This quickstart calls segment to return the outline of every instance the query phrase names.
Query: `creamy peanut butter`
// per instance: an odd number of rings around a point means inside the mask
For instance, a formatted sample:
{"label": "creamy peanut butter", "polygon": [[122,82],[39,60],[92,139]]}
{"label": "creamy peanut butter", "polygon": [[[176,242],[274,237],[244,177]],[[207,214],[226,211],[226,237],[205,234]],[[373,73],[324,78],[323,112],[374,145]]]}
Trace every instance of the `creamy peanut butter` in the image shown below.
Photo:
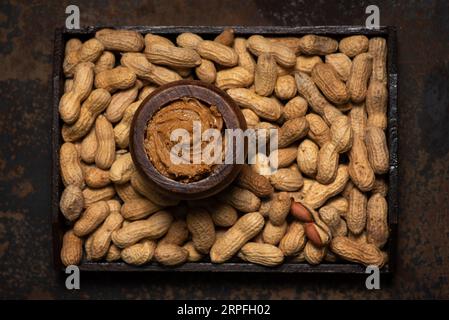
{"label": "creamy peanut butter", "polygon": [[[192,98],[185,98],[174,102],[162,108],[155,113],[147,126],[145,145],[145,149],[148,156],[154,167],[163,175],[171,179],[185,183],[188,183],[200,180],[210,175],[215,168],[215,164],[207,164],[203,162],[195,164],[193,160],[195,152],[202,151],[208,143],[201,140],[197,141],[200,145],[195,149],[193,135],[194,123],[201,122],[201,133],[209,129],[215,129],[221,132],[223,127],[223,119],[216,106],[207,106],[196,99]],[[173,147],[179,143],[178,141],[171,141],[171,133],[177,129],[185,129],[190,135],[190,162],[177,164],[173,162],[170,156],[173,151]]]}

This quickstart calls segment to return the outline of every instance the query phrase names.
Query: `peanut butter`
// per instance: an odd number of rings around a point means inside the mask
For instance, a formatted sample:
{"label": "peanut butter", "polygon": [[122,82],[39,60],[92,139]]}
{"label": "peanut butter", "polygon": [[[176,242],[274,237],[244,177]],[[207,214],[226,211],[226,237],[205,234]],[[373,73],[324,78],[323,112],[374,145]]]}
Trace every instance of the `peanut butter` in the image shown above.
{"label": "peanut butter", "polygon": [[[207,106],[196,99],[192,98],[185,98],[174,102],[162,108],[155,113],[149,122],[147,127],[145,143],[145,149],[148,156],[154,167],[163,175],[171,179],[184,183],[188,183],[200,180],[210,175],[215,169],[216,164],[207,164],[203,162],[198,163],[194,163],[195,155],[199,150],[201,153],[208,143],[201,140],[197,141],[193,140],[194,123],[201,123],[201,133],[209,129],[215,129],[221,132],[223,127],[223,119],[216,106]],[[190,134],[190,161],[176,164],[172,162],[171,154],[175,145],[179,144],[179,141],[171,141],[171,134],[177,129],[184,129]],[[195,148],[194,143],[196,142],[202,145]]]}

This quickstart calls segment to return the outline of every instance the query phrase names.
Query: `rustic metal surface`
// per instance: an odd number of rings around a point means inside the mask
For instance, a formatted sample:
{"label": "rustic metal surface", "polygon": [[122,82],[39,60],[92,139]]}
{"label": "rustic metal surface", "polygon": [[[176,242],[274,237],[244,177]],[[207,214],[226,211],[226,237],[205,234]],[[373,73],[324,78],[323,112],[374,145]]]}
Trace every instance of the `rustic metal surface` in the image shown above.
{"label": "rustic metal surface", "polygon": [[[64,24],[66,4],[54,1],[2,1],[0,8],[1,107],[0,126],[0,298],[263,298],[291,299],[306,298],[449,298],[449,248],[447,244],[449,236],[449,138],[449,96],[447,89],[449,78],[449,54],[448,33],[449,4],[445,1],[410,2],[406,1],[377,1],[381,14],[381,24],[398,26],[400,85],[399,99],[400,127],[400,215],[397,270],[395,278],[382,280],[382,290],[366,291],[363,278],[337,278],[333,275],[216,274],[212,273],[154,274],[82,274],[80,291],[67,291],[61,274],[55,272],[52,265],[50,211],[50,179],[51,77],[53,29]],[[364,23],[366,16],[364,12],[370,1],[337,2],[301,1],[244,1],[235,2],[202,0],[198,1],[126,1],[112,5],[104,1],[76,1],[80,8],[82,25],[286,25],[356,25]]]}

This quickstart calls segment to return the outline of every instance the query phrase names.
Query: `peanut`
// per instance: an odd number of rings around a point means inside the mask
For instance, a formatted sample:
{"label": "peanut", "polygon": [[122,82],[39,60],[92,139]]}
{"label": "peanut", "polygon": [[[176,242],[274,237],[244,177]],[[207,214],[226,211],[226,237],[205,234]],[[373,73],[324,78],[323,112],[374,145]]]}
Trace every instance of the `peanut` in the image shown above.
{"label": "peanut", "polygon": [[61,196],[60,203],[60,208],[62,213],[67,220],[72,221],[77,220],[84,206],[84,200],[82,192],[79,186],[73,185],[67,185],[63,192]]}
{"label": "peanut", "polygon": [[343,38],[339,43],[339,50],[344,54],[351,58],[355,57],[357,55],[368,51],[368,47],[369,43],[367,37],[363,35],[353,35],[355,36],[351,36]]}
{"label": "peanut", "polygon": [[311,222],[309,222],[304,224],[304,229],[306,236],[308,239],[314,246],[319,247],[325,247],[329,242],[331,238],[330,230],[324,229],[321,225],[320,227],[317,223]]}
{"label": "peanut", "polygon": [[320,56],[300,56],[296,58],[296,61],[294,69],[294,70],[300,72],[310,75],[314,67],[318,64],[324,63],[323,62]]}
{"label": "peanut", "polygon": [[329,228],[333,237],[338,236],[346,236],[348,231],[346,222],[340,216],[339,212],[336,208],[332,206],[327,205],[320,208],[319,213],[320,217],[323,221]]}
{"label": "peanut", "polygon": [[111,166],[109,172],[109,177],[111,181],[117,184],[122,184],[130,181],[132,176],[136,170],[130,153],[128,152],[122,156],[115,160]]}
{"label": "peanut", "polygon": [[305,117],[297,117],[299,118],[294,118],[285,122],[279,130],[278,145],[279,148],[287,147],[296,141],[304,137],[307,133],[309,129],[309,125]]}
{"label": "peanut", "polygon": [[367,150],[365,144],[362,139],[358,137],[354,137],[352,147],[349,153],[349,173],[354,184],[362,191],[367,191],[371,190],[374,184],[375,180],[375,176],[368,159],[368,155]]}
{"label": "peanut", "polygon": [[103,71],[112,69],[115,65],[115,58],[114,54],[108,51],[104,51],[99,57],[95,64],[94,71],[95,75]]}
{"label": "peanut", "polygon": [[109,178],[109,171],[100,169],[100,168],[93,166],[86,166],[86,164],[83,168],[84,175],[85,181],[87,186],[93,188],[101,188],[106,186],[112,182]]}
{"label": "peanut", "polygon": [[218,42],[226,46],[232,46],[232,45],[234,41],[234,30],[231,28],[226,28],[216,37],[215,37],[214,41]]}
{"label": "peanut", "polygon": [[294,37],[278,37],[276,38],[268,38],[269,41],[273,43],[278,43],[289,48],[290,49],[296,54],[300,53],[300,38]]}
{"label": "peanut", "polygon": [[111,244],[109,248],[105,257],[105,259],[107,262],[111,262],[119,260],[121,257],[121,251],[118,247],[113,244]]}
{"label": "peanut", "polygon": [[65,142],[61,147],[59,153],[59,159],[61,174],[62,181],[65,186],[71,185],[75,185],[81,188],[85,185],[83,173],[79,156],[76,148],[73,143]]}
{"label": "peanut", "polygon": [[123,249],[121,252],[121,257],[123,261],[129,264],[138,266],[149,262],[152,258],[155,253],[156,246],[156,242],[149,240],[143,240],[140,242]]}
{"label": "peanut", "polygon": [[188,33],[183,33],[177,36],[176,41],[177,45],[184,48],[195,49],[198,47],[199,43],[203,41],[203,39],[199,35],[187,32]]}
{"label": "peanut", "polygon": [[115,193],[115,191],[114,187],[110,186],[105,186],[107,187],[93,189],[88,187],[83,190],[84,203],[84,207],[86,208],[95,203],[99,201],[106,200],[108,200],[114,197]]}
{"label": "peanut", "polygon": [[124,113],[128,106],[136,100],[139,90],[142,85],[140,81],[137,81],[135,85],[128,89],[115,93],[112,97],[111,101],[106,110],[105,115],[107,119],[112,123],[116,123],[122,119]]}
{"label": "peanut", "polygon": [[93,72],[94,65],[89,62],[85,62],[77,65],[74,70],[74,77],[73,81],[72,88],[69,92],[65,93],[61,98],[59,105],[59,110],[60,116],[63,121],[68,124],[72,124],[80,118],[80,113],[81,103],[88,97],[91,92],[94,79],[94,70]]}
{"label": "peanut", "polygon": [[365,142],[368,154],[368,158],[372,168],[375,174],[383,174],[388,172],[389,166],[389,155],[387,143],[385,134],[383,130],[377,127],[371,126],[366,129]]}
{"label": "peanut", "polygon": [[382,82],[385,86],[387,83],[387,67],[386,63],[387,57],[387,48],[386,39],[378,37],[374,37],[369,40],[369,48],[368,52],[372,55],[373,59],[373,63],[372,80]]}
{"label": "peanut", "polygon": [[240,211],[245,212],[253,212],[258,210],[260,206],[261,202],[259,198],[255,194],[248,190],[237,187],[233,187],[226,192],[220,195],[222,200],[235,208]]}
{"label": "peanut", "polygon": [[312,78],[314,82],[325,96],[332,102],[339,105],[346,103],[349,99],[349,93],[344,82],[339,79],[338,75],[335,70],[330,64],[322,63],[315,66],[312,71]]}
{"label": "peanut", "polygon": [[106,218],[110,214],[110,209],[106,201],[98,201],[88,207],[74,225],[73,230],[76,235],[80,237],[83,237],[93,232]]}
{"label": "peanut", "polygon": [[248,87],[253,83],[254,79],[254,75],[244,68],[238,66],[233,68],[220,71],[216,74],[216,86],[223,90],[234,88]]}
{"label": "peanut", "polygon": [[177,205],[179,202],[179,200],[170,197],[157,191],[157,187],[150,182],[135,171],[131,178],[131,184],[134,189],[140,194],[146,198],[154,203],[164,207]]}
{"label": "peanut", "polygon": [[139,93],[137,100],[141,100],[141,101],[148,97],[149,95],[157,89],[157,86],[153,85],[145,85],[147,86],[142,87]]}
{"label": "peanut", "polygon": [[297,221],[292,221],[283,237],[280,242],[279,247],[285,256],[293,256],[299,253],[304,247],[306,243],[305,233],[303,225]]}
{"label": "peanut", "polygon": [[247,40],[242,38],[235,38],[234,41],[234,49],[236,53],[238,56],[238,64],[239,66],[244,68],[250,72],[252,74],[254,74],[256,64],[252,56],[248,51],[247,46]]}
{"label": "peanut", "polygon": [[273,224],[269,221],[267,221],[262,232],[262,234],[263,242],[269,244],[274,245],[278,245],[281,240],[285,234],[288,226],[286,221],[280,225],[277,225],[279,226]]}
{"label": "peanut", "polygon": [[80,263],[83,253],[83,240],[74,234],[73,230],[70,230],[65,233],[63,237],[61,253],[60,255],[62,263],[66,266],[73,265],[77,265]]}
{"label": "peanut", "polygon": [[323,36],[313,35],[304,35],[300,40],[300,48],[301,52],[307,55],[324,55],[332,53],[337,51],[338,46],[338,42],[331,38]]}
{"label": "peanut", "polygon": [[277,154],[278,160],[278,168],[283,168],[291,166],[293,164],[297,157],[297,148],[295,145],[290,147],[275,150],[273,153]]}
{"label": "peanut", "polygon": [[238,56],[234,49],[217,42],[208,40],[204,40],[199,43],[196,49],[198,53],[203,59],[207,59],[212,61],[220,65],[228,67],[232,67],[237,65],[238,61]]}
{"label": "peanut", "polygon": [[354,137],[356,137],[363,140],[365,139],[365,133],[367,121],[367,117],[364,104],[359,104],[357,105],[353,105],[353,106],[349,113],[350,122]]}
{"label": "peanut", "polygon": [[137,220],[145,218],[154,213],[162,209],[162,207],[157,205],[150,201],[144,198],[139,198],[137,199],[129,200],[125,202],[121,208],[121,213],[124,218],[128,220]]}
{"label": "peanut", "polygon": [[366,225],[366,217],[367,213],[366,209],[367,203],[367,198],[366,194],[362,193],[358,188],[354,187],[349,194],[349,204],[348,211],[345,218],[347,222],[348,229],[354,234],[357,235],[361,233],[364,229]]}
{"label": "peanut", "polygon": [[111,242],[111,233],[121,227],[123,220],[123,218],[119,212],[115,211],[111,211],[110,215],[106,218],[102,225],[93,233],[92,238],[92,242],[90,246],[91,252],[91,257],[95,260],[100,259],[106,255],[110,246]]}
{"label": "peanut", "polygon": [[112,235],[112,240],[117,247],[124,248],[134,244],[143,239],[154,240],[163,236],[168,230],[173,219],[172,215],[168,212],[164,211],[159,211],[148,218],[144,220],[140,220],[132,222],[113,232]]}
{"label": "peanut", "polygon": [[299,96],[298,96],[288,101],[283,110],[283,116],[285,120],[291,120],[291,119],[300,117],[305,116],[308,106],[307,101],[303,98]]}
{"label": "peanut", "polygon": [[103,44],[106,50],[117,51],[122,51],[126,52],[133,51],[137,52],[142,50],[144,45],[144,41],[142,35],[136,31],[126,30],[103,29],[96,32],[95,37],[97,39]]}
{"label": "peanut", "polygon": [[249,128],[254,128],[260,121],[260,119],[257,114],[253,111],[249,109],[243,109],[241,111],[246,121],[248,129]]}
{"label": "peanut", "polygon": [[383,254],[375,245],[359,243],[346,237],[337,237],[332,240],[331,245],[331,249],[335,254],[344,259],[354,262],[361,263],[367,266],[370,265],[375,265],[381,267],[385,264],[385,258]]}
{"label": "peanut", "polygon": [[201,64],[201,57],[193,49],[177,47],[176,46],[159,43],[155,43],[148,47],[145,48],[145,55],[148,60],[152,63],[163,65],[176,68],[190,68],[195,67]]}
{"label": "peanut", "polygon": [[284,224],[286,218],[290,210],[291,202],[289,195],[285,192],[280,192],[274,194],[268,214],[269,219],[273,225],[279,226]]}
{"label": "peanut", "polygon": [[[282,100],[288,100],[294,98],[297,92],[297,89],[295,80],[293,76],[289,75],[284,75],[277,78],[274,90],[277,97]],[[285,107],[284,109],[284,115],[285,113]]]}
{"label": "peanut", "polygon": [[81,47],[82,47],[82,43],[79,39],[73,38],[69,40],[68,40],[65,46],[65,55],[63,63],[63,68],[64,74],[68,77],[73,76],[73,71],[75,67],[78,63],[79,62],[79,58],[78,54]]}
{"label": "peanut", "polygon": [[147,59],[144,54],[138,53],[125,53],[121,59],[121,63],[125,66],[132,70],[140,79],[149,81],[158,85],[162,85],[174,81],[181,80],[182,78],[178,73],[172,70],[162,67],[151,64]]}
{"label": "peanut", "polygon": [[94,163],[95,159],[95,155],[97,147],[97,141],[95,131],[95,127],[93,126],[89,132],[83,139],[81,143],[80,154],[81,159],[85,162],[85,163],[90,164]]}
{"label": "peanut", "polygon": [[130,104],[126,109],[120,122],[113,128],[114,134],[114,139],[117,146],[121,148],[127,148],[129,144],[129,140],[130,128],[131,124],[134,114],[140,106],[142,102],[140,100]]}
{"label": "peanut", "polygon": [[375,126],[385,130],[387,126],[387,108],[388,94],[387,90],[386,85],[378,81],[374,80],[370,82],[366,96],[366,109],[368,116],[367,122],[368,126]]}
{"label": "peanut", "polygon": [[342,53],[333,53],[335,54],[326,55],[325,58],[325,63],[333,67],[335,71],[341,80],[346,82],[349,79],[352,65],[352,62],[350,58],[346,55]]}
{"label": "peanut", "polygon": [[366,98],[367,87],[368,81],[371,75],[372,69],[372,56],[368,53],[361,53],[356,56],[353,60],[350,77],[348,80],[347,84],[350,95],[353,102],[358,103],[362,102]]}
{"label": "peanut", "polygon": [[97,117],[107,106],[111,100],[111,96],[107,90],[101,89],[97,89],[92,91],[88,98],[82,104],[79,117],[75,123],[70,126],[64,125],[62,129],[62,136],[65,141],[72,142],[77,140],[83,137],[88,134]]}
{"label": "peanut", "polygon": [[366,228],[367,242],[375,245],[381,249],[385,244],[387,242],[389,233],[387,217],[388,205],[386,199],[381,194],[377,193],[370,197],[367,203],[367,221]]}
{"label": "peanut", "polygon": [[284,256],[281,250],[275,246],[270,244],[257,243],[253,242],[249,242],[242,247],[238,255],[242,260],[261,265],[271,267],[281,264],[284,260]]}
{"label": "peanut", "polygon": [[289,168],[280,168],[275,173],[270,176],[270,181],[273,186],[276,190],[285,191],[296,191],[300,189],[303,185],[303,178],[299,170],[293,170]]}
{"label": "peanut", "polygon": [[255,236],[262,230],[264,223],[263,217],[257,212],[253,212],[244,215],[230,228],[220,237],[214,243],[210,251],[210,258],[213,263],[222,263],[228,260],[238,252],[249,240]]}
{"label": "peanut", "polygon": [[269,96],[273,93],[277,78],[276,67],[276,62],[274,58],[271,54],[261,54],[258,58],[256,67],[255,71],[254,80],[255,90],[258,95],[263,96]]}
{"label": "peanut", "polygon": [[324,97],[320,92],[310,76],[305,73],[301,72],[295,72],[295,77],[298,93],[305,98],[310,106],[316,113],[320,115],[324,115],[324,111],[325,107],[332,107],[328,101]]}
{"label": "peanut", "polygon": [[187,261],[192,262],[196,262],[202,259],[203,257],[203,255],[197,251],[192,241],[188,241],[183,247],[188,252],[188,256]]}
{"label": "peanut", "polygon": [[125,202],[129,200],[143,198],[135,191],[130,182],[127,183],[121,184],[115,184],[115,189],[117,193],[121,200]]}
{"label": "peanut", "polygon": [[330,130],[329,127],[323,119],[323,118],[316,114],[310,113],[306,115],[306,119],[309,125],[308,137],[321,147],[322,146],[331,140]]}
{"label": "peanut", "polygon": [[99,115],[95,123],[95,130],[97,142],[97,146],[95,156],[95,163],[98,168],[106,170],[110,168],[115,159],[115,148],[114,133],[113,128],[110,122],[102,115]]}
{"label": "peanut", "polygon": [[307,242],[304,248],[304,257],[307,262],[313,265],[319,264],[324,258],[326,254],[326,248],[322,247],[315,246],[311,241],[307,241]]}
{"label": "peanut", "polygon": [[373,195],[374,194],[378,193],[384,197],[386,197],[388,192],[388,186],[386,181],[385,180],[385,179],[378,177],[376,177],[375,182],[371,191]]}
{"label": "peanut", "polygon": [[95,88],[102,88],[112,93],[118,90],[130,88],[135,84],[136,80],[136,75],[131,69],[124,66],[119,66],[112,69],[103,71],[99,73],[95,76]]}
{"label": "peanut", "polygon": [[291,215],[300,221],[304,223],[308,223],[314,221],[312,214],[306,206],[305,206],[300,202],[298,202],[294,199],[292,199],[290,210]]}
{"label": "peanut", "polygon": [[273,188],[271,185],[269,180],[265,177],[255,172],[248,166],[244,166],[241,170],[240,174],[237,179],[237,185],[250,191],[258,197],[265,197],[271,195],[273,192]]}
{"label": "peanut", "polygon": [[221,227],[228,227],[232,226],[236,222],[238,218],[238,214],[235,208],[225,203],[221,202],[208,206],[208,210],[215,225]]}
{"label": "peanut", "polygon": [[348,169],[347,165],[339,165],[337,170],[337,174],[335,180],[331,183],[327,185],[321,184],[319,182],[315,181],[311,184],[308,190],[305,194],[304,198],[304,202],[308,203],[313,209],[318,208],[324,204],[327,200],[341,192],[344,188],[349,178]]}
{"label": "peanut", "polygon": [[176,220],[172,223],[164,237],[158,242],[161,243],[168,243],[178,245],[180,246],[184,244],[187,240],[189,236],[189,230],[188,230],[186,222],[183,220],[177,219],[179,220]]}
{"label": "peanut", "polygon": [[[202,59],[202,61],[200,65],[195,68],[195,73],[200,80],[205,82],[208,83],[212,83],[216,81],[217,75],[216,67],[212,61],[206,59]],[[249,81],[248,78],[239,79],[239,81]],[[242,76],[244,77],[249,75],[245,74]]]}
{"label": "peanut", "polygon": [[255,112],[259,117],[269,120],[274,121],[279,119],[281,115],[281,104],[277,100],[273,98],[263,97],[248,89],[240,88],[233,88],[235,89],[230,89],[226,92],[235,100],[235,102],[244,108],[248,108]]}
{"label": "peanut", "polygon": [[156,261],[163,265],[169,266],[173,266],[178,265],[184,263],[188,259],[189,253],[186,249],[177,245],[164,243],[161,243],[157,245],[154,255]]}
{"label": "peanut", "polygon": [[317,172],[317,166],[319,150],[318,146],[312,141],[308,139],[304,139],[300,144],[297,150],[297,155],[296,159],[299,168],[302,173],[311,177],[315,176]]}
{"label": "peanut", "polygon": [[211,217],[208,212],[204,209],[200,208],[195,208],[189,210],[186,218],[187,226],[189,230],[192,235],[192,240],[196,249],[201,253],[207,254],[215,241],[215,230],[213,221]]}
{"label": "peanut", "polygon": [[258,35],[253,35],[248,38],[247,42],[247,46],[250,51],[258,57],[263,54],[271,54],[279,65],[286,67],[291,67],[295,65],[296,61],[296,56],[294,52],[289,48],[281,44],[272,42],[262,36]]}

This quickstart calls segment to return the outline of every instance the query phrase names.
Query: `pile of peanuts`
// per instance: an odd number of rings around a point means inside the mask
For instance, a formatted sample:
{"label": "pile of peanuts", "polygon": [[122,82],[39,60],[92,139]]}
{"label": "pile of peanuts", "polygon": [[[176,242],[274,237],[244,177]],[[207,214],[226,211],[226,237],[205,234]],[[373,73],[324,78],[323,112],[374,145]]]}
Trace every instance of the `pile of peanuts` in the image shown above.
{"label": "pile of peanuts", "polygon": [[[255,34],[247,38],[235,37],[233,29],[226,29],[214,39],[205,39],[193,33],[178,34],[175,43],[165,37],[128,30],[103,29],[96,32],[95,37],[84,42],[74,38],[66,42],[63,71],[66,78],[64,92],[59,105],[63,143],[59,152],[61,177],[65,187],[60,200],[60,209],[70,226],[63,236],[61,259],[64,265],[76,265],[84,261],[121,261],[133,265],[143,265],[155,261],[161,265],[172,266],[187,262],[208,261],[221,264],[232,259],[272,267],[284,262],[317,264],[344,260],[367,265],[383,266],[389,258],[383,248],[389,237],[386,196],[389,155],[385,132],[387,125],[387,48],[385,38],[354,35],[339,39],[316,35],[271,38]],[[212,198],[192,201],[179,201],[155,190],[135,169],[129,150],[129,132],[133,115],[144,98],[159,86],[182,79],[197,79],[215,85],[228,93],[241,108],[249,129],[279,129],[278,170],[270,175],[264,175],[267,163],[259,159],[253,164],[247,164],[230,187]]]}

